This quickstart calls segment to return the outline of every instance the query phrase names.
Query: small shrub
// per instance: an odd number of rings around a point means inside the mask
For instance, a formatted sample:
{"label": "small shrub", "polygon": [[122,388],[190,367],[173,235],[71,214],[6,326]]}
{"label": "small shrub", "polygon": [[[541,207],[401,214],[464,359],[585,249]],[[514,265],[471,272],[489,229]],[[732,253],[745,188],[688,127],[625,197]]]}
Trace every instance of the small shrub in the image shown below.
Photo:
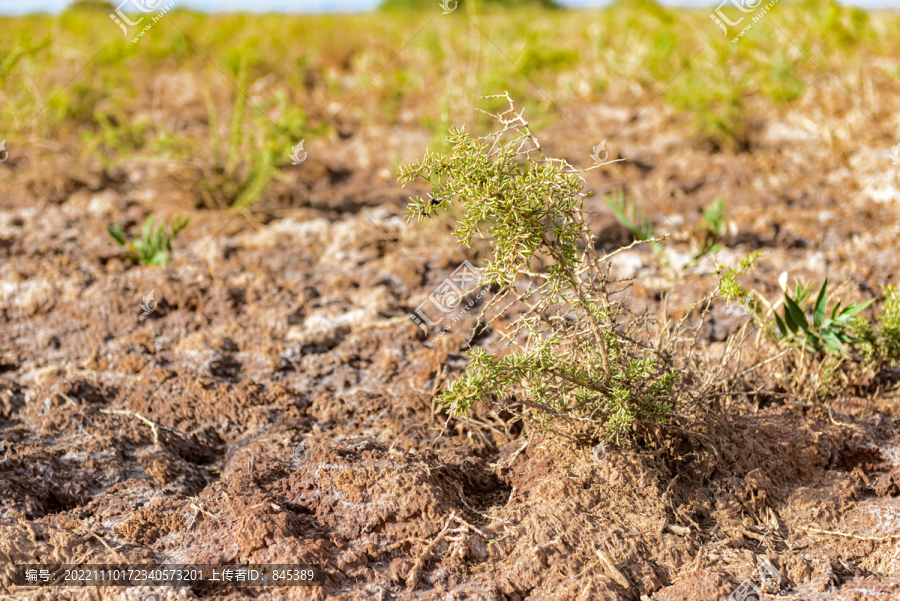
{"label": "small shrub", "polygon": [[[501,131],[479,139],[460,129],[451,128],[449,155],[428,152],[422,160],[401,167],[399,180],[405,185],[420,178],[431,183],[431,195],[413,198],[405,214],[420,221],[457,204],[463,214],[454,233],[467,248],[475,235],[487,237],[493,255],[483,263],[481,286],[491,286],[498,292],[489,305],[498,306],[508,297],[512,300],[503,313],[516,302],[527,303],[502,336],[514,349],[503,356],[480,349],[469,352],[471,366],[439,397],[453,415],[468,415],[478,402],[503,403],[506,410],[523,405],[522,413],[538,424],[567,422],[616,440],[642,424],[661,423],[672,406],[677,373],[666,357],[638,341],[642,321],[624,319],[625,308],[609,299],[603,261],[595,253],[592,239],[583,217],[583,173],[563,160],[548,157],[507,94],[509,109],[492,116],[502,124]],[[538,256],[549,266],[539,273],[531,272],[531,258]],[[527,281],[528,289],[522,293],[521,282]]]}
{"label": "small shrub", "polygon": [[172,240],[190,223],[190,218],[175,218],[168,233],[166,224],[161,224],[158,228],[154,228],[154,215],[150,214],[142,227],[140,240],[134,239],[127,241],[119,222],[107,228],[108,233],[120,246],[125,247],[128,255],[131,259],[142,264],[153,265],[164,265],[168,263],[170,254],[172,250]]}

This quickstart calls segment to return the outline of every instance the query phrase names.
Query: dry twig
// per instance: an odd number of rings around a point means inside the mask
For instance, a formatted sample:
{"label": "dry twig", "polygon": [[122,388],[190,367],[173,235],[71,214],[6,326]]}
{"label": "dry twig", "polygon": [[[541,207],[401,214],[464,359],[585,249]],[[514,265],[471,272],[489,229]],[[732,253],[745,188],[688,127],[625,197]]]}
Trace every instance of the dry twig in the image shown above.
{"label": "dry twig", "polygon": [[154,443],[155,446],[159,446],[159,428],[162,428],[173,433],[175,432],[170,429],[164,427],[136,412],[128,410],[110,409],[100,409],[100,413],[107,414],[125,415],[139,419],[150,427],[152,431]]}
{"label": "dry twig", "polygon": [[416,561],[409,573],[407,580],[409,585],[407,590],[412,591],[417,587],[419,579],[419,573],[430,555],[434,549],[445,537],[449,529],[451,524],[456,518],[455,511],[452,511],[443,528],[431,542],[427,544],[425,548]]}
{"label": "dry twig", "polygon": [[596,547],[595,546],[595,551],[604,566],[609,574],[618,584],[624,588],[630,588],[631,584],[625,576],[615,565],[607,553]]}
{"label": "dry twig", "polygon": [[897,539],[900,539],[900,534],[896,535],[890,535],[879,537],[864,536],[836,531],[824,530],[810,527],[798,526],[799,529],[810,533],[837,536],[868,541],[885,541]]}

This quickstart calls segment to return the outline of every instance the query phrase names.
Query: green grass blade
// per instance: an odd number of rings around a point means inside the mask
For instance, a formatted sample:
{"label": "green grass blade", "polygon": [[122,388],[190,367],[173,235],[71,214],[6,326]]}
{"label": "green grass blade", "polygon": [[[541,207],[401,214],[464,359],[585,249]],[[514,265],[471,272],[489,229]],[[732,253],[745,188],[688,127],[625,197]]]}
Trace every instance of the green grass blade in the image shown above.
{"label": "green grass blade", "polygon": [[841,312],[839,316],[840,318],[845,320],[853,317],[868,307],[875,299],[871,299],[859,305],[855,302],[850,305]]}
{"label": "green grass blade", "polygon": [[181,231],[185,229],[191,220],[191,216],[186,218],[176,218],[174,223],[171,237],[173,238],[178,235]]}
{"label": "green grass blade", "polygon": [[826,313],[827,293],[827,287],[828,279],[826,277],[817,297],[815,304],[813,319],[813,323],[816,328],[820,328]]}
{"label": "green grass blade", "polygon": [[115,242],[124,247],[127,243],[119,222],[117,222],[112,226],[108,226],[107,231],[112,238],[113,238]]}
{"label": "green grass blade", "polygon": [[[621,193],[619,197],[621,204],[617,203],[615,199],[608,197],[604,197],[605,202],[613,212],[616,219],[637,239],[641,240],[641,229],[627,214],[627,202],[624,193]],[[637,208],[635,204],[634,211],[636,220],[637,217]]]}
{"label": "green grass blade", "polygon": [[142,242],[146,243],[150,243],[152,240],[154,220],[154,215],[150,214],[144,224],[142,228]]}

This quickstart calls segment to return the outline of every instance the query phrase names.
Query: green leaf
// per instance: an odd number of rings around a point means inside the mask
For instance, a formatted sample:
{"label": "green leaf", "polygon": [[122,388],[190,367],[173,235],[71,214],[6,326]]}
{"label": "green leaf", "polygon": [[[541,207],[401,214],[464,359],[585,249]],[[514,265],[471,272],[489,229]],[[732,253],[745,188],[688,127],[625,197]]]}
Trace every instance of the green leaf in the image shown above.
{"label": "green leaf", "polygon": [[708,225],[708,229],[713,233],[717,235],[723,233],[726,225],[725,212],[725,204],[723,199],[717,198],[715,202],[703,209],[703,215]]}
{"label": "green leaf", "polygon": [[154,221],[154,215],[150,214],[144,224],[142,231],[142,241],[146,242],[150,242],[152,238],[153,229]]}
{"label": "green leaf", "polygon": [[798,330],[798,326],[792,317],[790,312],[788,310],[785,306],[784,313],[784,321],[788,329],[792,334],[796,334]]}
{"label": "green leaf", "polygon": [[848,319],[853,317],[868,307],[875,299],[871,299],[859,305],[855,302],[843,310],[840,314],[840,318],[844,318]]}
{"label": "green leaf", "polygon": [[695,262],[701,258],[709,254],[713,254],[718,252],[723,247],[716,243],[712,243],[701,250],[694,256],[692,261]]}
{"label": "green leaf", "polygon": [[820,351],[825,351],[822,342],[818,336],[812,332],[806,331],[806,339],[808,344],[812,349]]}
{"label": "green leaf", "polygon": [[183,230],[187,227],[191,220],[191,217],[181,218],[182,219],[176,218],[173,227],[172,236],[173,238]]}
{"label": "green leaf", "polygon": [[813,321],[814,327],[819,328],[823,321],[826,313],[827,293],[827,286],[828,280],[826,276],[815,303]]}
{"label": "green leaf", "polygon": [[640,211],[636,202],[631,204],[631,210],[632,216],[627,215],[629,206],[626,198],[624,192],[620,192],[617,197],[618,201],[614,198],[604,197],[605,202],[613,212],[617,220],[638,240],[646,240],[654,236],[652,223],[642,211]]}
{"label": "green leaf", "polygon": [[805,331],[809,331],[809,325],[803,311],[797,303],[787,295],[785,295],[785,303],[790,315],[796,324]]}
{"label": "green leaf", "polygon": [[841,331],[834,332],[839,340],[846,343],[851,343],[857,341],[857,338],[845,332]]}
{"label": "green leaf", "polygon": [[821,333],[823,341],[827,344],[830,349],[834,349],[836,354],[847,354],[844,346],[832,330],[826,330]]}
{"label": "green leaf", "polygon": [[796,291],[795,295],[796,303],[800,306],[804,305],[812,291],[814,285],[809,284],[802,286],[798,283],[796,287]]}
{"label": "green leaf", "polygon": [[783,338],[788,335],[788,332],[784,322],[778,315],[778,314],[773,312],[774,317],[778,328]]}
{"label": "green leaf", "polygon": [[112,238],[113,238],[115,242],[124,247],[127,243],[121,228],[121,224],[117,222],[112,226],[108,226],[107,231]]}

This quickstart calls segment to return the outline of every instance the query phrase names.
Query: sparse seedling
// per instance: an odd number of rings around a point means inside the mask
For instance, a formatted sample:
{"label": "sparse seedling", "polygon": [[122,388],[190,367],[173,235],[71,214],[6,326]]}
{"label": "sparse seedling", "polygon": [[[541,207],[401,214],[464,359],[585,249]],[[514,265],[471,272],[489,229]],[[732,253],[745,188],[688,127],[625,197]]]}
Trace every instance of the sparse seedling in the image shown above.
{"label": "sparse seedling", "polygon": [[642,210],[638,206],[636,201],[627,202],[624,192],[620,191],[616,197],[604,197],[604,201],[612,211],[618,222],[622,225],[634,236],[635,240],[644,241],[654,238],[654,231],[653,224]]}
{"label": "sparse seedling", "polygon": [[875,391],[884,386],[891,387],[896,383],[896,366],[900,361],[900,295],[894,285],[883,286],[884,301],[880,315],[874,320],[861,315],[875,300],[857,301],[845,306],[828,298],[828,277],[816,293],[814,285],[797,281],[792,291],[786,287],[786,273],[781,284],[784,289],[781,311],[771,305],[759,292],[743,287],[736,279],[751,270],[760,253],[752,253],[733,268],[718,267],[720,281],[716,294],[725,301],[738,302],[761,332],[769,335],[777,344],[778,352],[760,365],[782,358],[784,365],[769,376],[769,380],[790,391],[794,398],[827,399],[845,394],[847,390],[869,389]]}
{"label": "sparse seedling", "polygon": [[154,228],[154,215],[150,214],[144,223],[139,240],[135,239],[127,240],[119,222],[107,227],[108,234],[121,246],[125,247],[129,258],[142,264],[153,265],[164,265],[168,263],[174,238],[189,224],[190,218],[175,218],[168,233],[166,224],[161,224],[158,228]]}
{"label": "sparse seedling", "polygon": [[[636,201],[628,202],[624,193],[620,191],[616,197],[604,197],[604,201],[612,211],[618,222],[628,230],[637,241],[644,241],[653,240],[655,236],[654,227],[644,211],[640,209]],[[653,241],[651,247],[654,253],[658,255],[662,252],[663,242]]]}
{"label": "sparse seedling", "polygon": [[785,292],[783,316],[779,316],[777,312],[773,314],[781,339],[804,345],[810,351],[842,356],[848,355],[845,345],[860,341],[853,333],[855,317],[873,302],[873,299],[862,303],[855,302],[842,309],[840,300],[828,313],[827,282],[826,278],[812,307],[812,315],[807,315],[805,307],[812,291],[812,286],[802,287],[798,284],[793,296]]}
{"label": "sparse seedling", "polygon": [[721,240],[728,227],[725,203],[723,199],[716,199],[713,203],[704,208],[702,217],[695,228],[693,236],[696,241],[698,249],[692,259],[685,267],[690,268],[703,257],[718,252],[722,247]]}
{"label": "sparse seedling", "polygon": [[711,204],[704,208],[702,222],[704,229],[714,236],[721,236],[725,231],[727,226],[725,202],[720,197]]}

